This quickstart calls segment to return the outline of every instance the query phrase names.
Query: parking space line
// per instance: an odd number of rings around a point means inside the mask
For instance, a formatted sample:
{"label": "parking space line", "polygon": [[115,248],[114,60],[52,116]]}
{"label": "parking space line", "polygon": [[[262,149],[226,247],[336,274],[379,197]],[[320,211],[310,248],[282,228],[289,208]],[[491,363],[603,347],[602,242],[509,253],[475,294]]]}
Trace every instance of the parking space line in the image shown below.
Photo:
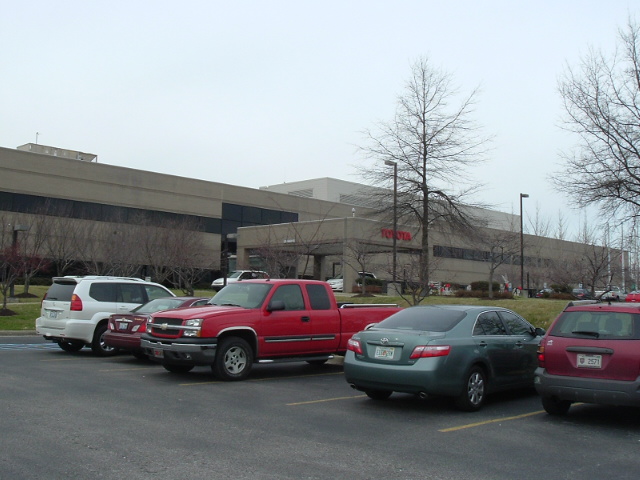
{"label": "parking space line", "polygon": [[[284,380],[302,378],[306,378],[323,376],[336,375],[342,375],[344,372],[337,372],[335,373],[329,373],[315,374],[303,375],[280,377],[270,377],[255,379],[251,379],[243,380],[246,382],[258,382],[278,380]],[[213,384],[224,383],[228,383],[221,381],[203,381],[205,382],[184,383],[178,384],[181,386],[192,386]]]}
{"label": "parking space line", "polygon": [[79,360],[76,358],[57,358],[55,359],[51,359],[39,360],[42,362],[57,362],[66,361],[70,361]]}
{"label": "parking space line", "polygon": [[103,369],[97,370],[100,372],[114,372],[129,371],[148,370],[152,368],[148,367],[130,367],[132,368],[128,368],[108,369]]}
{"label": "parking space line", "polygon": [[465,425],[443,429],[437,430],[442,433],[446,433],[450,432],[457,431],[469,428],[473,428],[493,423],[504,422],[509,421],[516,420],[545,413],[544,410],[537,411],[519,415],[509,417],[505,417],[483,421]]}
{"label": "parking space line", "polygon": [[286,406],[295,406],[312,404],[329,402],[333,401],[348,400],[362,398],[367,396],[365,395],[354,395],[356,396],[338,397],[332,398],[319,400],[305,401],[303,402],[287,403]]}

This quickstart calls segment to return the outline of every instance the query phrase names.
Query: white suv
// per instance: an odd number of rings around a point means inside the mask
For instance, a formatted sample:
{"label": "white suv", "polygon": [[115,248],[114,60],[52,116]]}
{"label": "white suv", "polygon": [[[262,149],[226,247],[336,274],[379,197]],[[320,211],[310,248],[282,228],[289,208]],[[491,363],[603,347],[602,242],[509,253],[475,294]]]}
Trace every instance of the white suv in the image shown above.
{"label": "white suv", "polygon": [[58,344],[64,350],[68,352],[78,351],[86,345],[91,347],[95,354],[104,356],[116,354],[118,350],[104,344],[104,337],[109,316],[115,313],[126,313],[138,306],[156,298],[171,296],[175,296],[171,291],[161,285],[135,278],[95,276],[67,276],[53,278],[53,283],[42,300],[41,316],[36,319],[36,332]]}

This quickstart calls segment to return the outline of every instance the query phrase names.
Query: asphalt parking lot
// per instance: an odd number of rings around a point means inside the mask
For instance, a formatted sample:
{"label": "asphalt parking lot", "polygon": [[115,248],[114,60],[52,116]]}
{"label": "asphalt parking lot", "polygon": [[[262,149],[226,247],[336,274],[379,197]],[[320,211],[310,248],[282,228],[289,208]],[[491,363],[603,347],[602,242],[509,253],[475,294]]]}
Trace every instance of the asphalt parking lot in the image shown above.
{"label": "asphalt parking lot", "polygon": [[515,479],[565,479],[637,478],[640,467],[640,414],[639,410],[586,405],[574,406],[566,418],[554,418],[543,412],[538,398],[533,390],[494,396],[479,413],[457,412],[446,398],[422,399],[409,395],[394,394],[388,401],[376,402],[347,386],[339,361],[318,368],[302,363],[257,366],[247,382],[218,382],[205,367],[182,375],[170,374],[156,364],[138,361],[127,355],[98,359],[87,349],[71,355],[36,337],[0,337],[0,479],[117,479],[206,479]]}

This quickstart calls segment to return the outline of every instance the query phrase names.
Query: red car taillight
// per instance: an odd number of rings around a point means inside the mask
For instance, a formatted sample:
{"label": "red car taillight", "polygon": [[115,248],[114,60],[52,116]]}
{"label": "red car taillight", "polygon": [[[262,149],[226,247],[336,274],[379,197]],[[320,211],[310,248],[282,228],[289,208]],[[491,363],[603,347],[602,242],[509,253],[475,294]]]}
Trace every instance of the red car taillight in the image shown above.
{"label": "red car taillight", "polygon": [[544,350],[545,352],[545,348],[543,345],[539,345],[537,351],[538,366],[542,368],[546,367],[545,366],[545,355]]}
{"label": "red car taillight", "polygon": [[82,301],[78,295],[74,294],[73,294],[71,298],[71,303],[70,310],[73,311],[81,311],[83,310],[83,306]]}
{"label": "red car taillight", "polygon": [[447,345],[436,345],[432,346],[416,346],[410,356],[410,359],[427,358],[433,357],[446,356],[450,353],[451,347]]}
{"label": "red car taillight", "polygon": [[361,344],[359,340],[356,340],[352,338],[348,340],[347,346],[347,350],[353,351],[355,353],[363,356],[363,352]]}

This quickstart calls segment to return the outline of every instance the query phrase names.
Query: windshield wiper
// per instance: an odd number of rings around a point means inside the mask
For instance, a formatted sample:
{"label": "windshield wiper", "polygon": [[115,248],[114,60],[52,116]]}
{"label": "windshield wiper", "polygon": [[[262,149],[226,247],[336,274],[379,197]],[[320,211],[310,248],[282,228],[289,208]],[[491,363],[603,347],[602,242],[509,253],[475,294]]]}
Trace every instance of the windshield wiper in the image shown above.
{"label": "windshield wiper", "polygon": [[583,335],[592,336],[596,338],[599,338],[600,334],[598,332],[592,331],[583,331],[579,330],[577,331],[573,331],[570,333],[578,335]]}

